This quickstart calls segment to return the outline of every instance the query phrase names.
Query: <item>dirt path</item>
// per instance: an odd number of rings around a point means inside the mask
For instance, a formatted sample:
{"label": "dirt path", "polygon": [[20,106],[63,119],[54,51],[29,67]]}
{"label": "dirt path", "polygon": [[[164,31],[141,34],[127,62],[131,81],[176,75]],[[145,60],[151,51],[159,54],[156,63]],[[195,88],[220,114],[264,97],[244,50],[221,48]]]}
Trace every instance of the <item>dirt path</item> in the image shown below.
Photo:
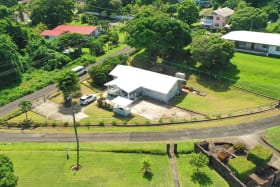
{"label": "dirt path", "polygon": [[170,163],[172,171],[174,183],[174,187],[180,187],[180,183],[178,174],[177,170],[176,157],[174,153],[174,144],[170,144],[169,154],[170,156]]}

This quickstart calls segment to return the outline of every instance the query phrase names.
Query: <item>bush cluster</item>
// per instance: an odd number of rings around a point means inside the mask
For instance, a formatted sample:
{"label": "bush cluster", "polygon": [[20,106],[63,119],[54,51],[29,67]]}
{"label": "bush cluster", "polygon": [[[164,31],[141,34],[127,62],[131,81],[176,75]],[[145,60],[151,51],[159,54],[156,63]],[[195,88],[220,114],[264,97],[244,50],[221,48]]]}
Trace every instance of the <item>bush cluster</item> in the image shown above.
{"label": "bush cluster", "polygon": [[261,167],[267,164],[267,162],[269,162],[272,157],[273,153],[267,148],[260,145],[258,145],[249,151],[249,153],[247,159],[256,164],[257,167]]}
{"label": "bush cluster", "polygon": [[249,162],[246,158],[239,156],[229,161],[228,165],[229,167],[235,174],[239,179],[243,180],[247,179],[250,174],[254,173],[255,169],[256,169],[256,165],[250,161]]}
{"label": "bush cluster", "polygon": [[111,111],[113,110],[113,105],[112,105],[104,100],[105,99],[100,98],[102,99],[98,99],[97,102],[97,106],[100,108],[102,108],[106,110]]}
{"label": "bush cluster", "polygon": [[120,55],[118,56],[109,58],[106,60],[101,64],[97,66],[93,66],[89,71],[90,76],[93,81],[94,84],[101,86],[105,85],[104,84],[112,79],[110,75],[109,74],[110,71],[114,69],[114,67],[120,64],[126,64],[128,57],[125,55]]}

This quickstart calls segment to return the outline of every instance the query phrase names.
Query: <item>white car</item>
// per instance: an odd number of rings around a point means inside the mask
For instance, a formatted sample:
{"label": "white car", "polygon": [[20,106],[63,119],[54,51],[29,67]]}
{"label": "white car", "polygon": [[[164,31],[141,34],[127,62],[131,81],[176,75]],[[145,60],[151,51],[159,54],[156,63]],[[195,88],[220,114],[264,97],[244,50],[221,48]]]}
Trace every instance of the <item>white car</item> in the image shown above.
{"label": "white car", "polygon": [[80,105],[86,105],[90,103],[95,101],[97,98],[95,94],[87,94],[89,95],[85,95],[80,98]]}

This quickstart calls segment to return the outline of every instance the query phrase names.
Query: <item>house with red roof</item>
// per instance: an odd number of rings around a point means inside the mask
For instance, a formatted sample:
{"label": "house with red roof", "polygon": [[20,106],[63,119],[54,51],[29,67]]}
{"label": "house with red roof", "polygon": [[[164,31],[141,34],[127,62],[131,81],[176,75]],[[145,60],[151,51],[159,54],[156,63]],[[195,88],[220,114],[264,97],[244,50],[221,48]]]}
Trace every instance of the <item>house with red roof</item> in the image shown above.
{"label": "house with red roof", "polygon": [[46,38],[44,39],[52,39],[61,36],[62,34],[69,33],[76,33],[83,34],[83,35],[95,37],[96,36],[99,34],[99,27],[95,26],[83,26],[65,25],[60,25],[51,30],[45,30],[40,34]]}

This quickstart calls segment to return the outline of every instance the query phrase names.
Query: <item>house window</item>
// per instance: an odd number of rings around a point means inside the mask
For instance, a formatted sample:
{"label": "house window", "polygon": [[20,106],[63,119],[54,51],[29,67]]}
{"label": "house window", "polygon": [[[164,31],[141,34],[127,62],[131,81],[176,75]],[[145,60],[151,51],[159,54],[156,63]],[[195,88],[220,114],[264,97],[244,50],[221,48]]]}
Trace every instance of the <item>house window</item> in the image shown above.
{"label": "house window", "polygon": [[262,47],[263,48],[267,49],[268,47],[268,45],[263,44]]}
{"label": "house window", "polygon": [[219,27],[220,26],[217,22],[215,25],[215,27]]}
{"label": "house window", "polygon": [[275,50],[280,52],[280,46],[277,46],[276,48],[277,49]]}
{"label": "house window", "polygon": [[220,20],[220,17],[216,17],[216,20]]}

